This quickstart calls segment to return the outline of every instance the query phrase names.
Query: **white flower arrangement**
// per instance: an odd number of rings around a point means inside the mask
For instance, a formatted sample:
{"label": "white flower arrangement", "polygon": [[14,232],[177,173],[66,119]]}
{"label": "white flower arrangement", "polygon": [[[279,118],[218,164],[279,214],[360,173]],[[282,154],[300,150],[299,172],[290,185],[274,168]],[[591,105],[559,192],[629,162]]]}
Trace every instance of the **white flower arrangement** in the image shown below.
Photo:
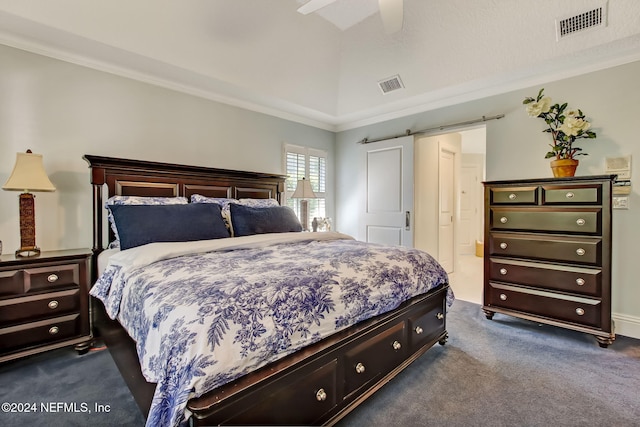
{"label": "white flower arrangement", "polygon": [[529,97],[525,98],[523,102],[526,106],[526,111],[529,116],[542,118],[548,127],[542,131],[551,133],[552,138],[551,151],[547,152],[544,158],[569,159],[574,159],[576,156],[588,154],[583,152],[581,148],[573,145],[577,138],[581,138],[596,139],[596,133],[589,130],[591,125],[585,118],[585,116],[581,110],[570,110],[565,113],[567,107],[567,103],[559,104],[552,104],[551,98],[547,96],[543,96],[544,89],[541,89],[536,98]]}

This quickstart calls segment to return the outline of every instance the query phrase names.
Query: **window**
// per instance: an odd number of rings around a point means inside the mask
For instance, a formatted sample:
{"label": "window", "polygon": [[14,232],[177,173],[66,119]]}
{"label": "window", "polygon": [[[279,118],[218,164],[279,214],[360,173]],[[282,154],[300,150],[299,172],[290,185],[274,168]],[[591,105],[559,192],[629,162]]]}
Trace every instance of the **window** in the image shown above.
{"label": "window", "polygon": [[311,224],[313,217],[324,218],[326,215],[326,184],[327,162],[327,152],[300,146],[286,145],[285,150],[286,173],[288,177],[285,183],[285,195],[286,205],[292,208],[300,218],[300,200],[291,197],[296,188],[298,180],[304,178],[310,181],[312,189],[317,197],[316,199],[308,199],[309,213],[308,223]]}

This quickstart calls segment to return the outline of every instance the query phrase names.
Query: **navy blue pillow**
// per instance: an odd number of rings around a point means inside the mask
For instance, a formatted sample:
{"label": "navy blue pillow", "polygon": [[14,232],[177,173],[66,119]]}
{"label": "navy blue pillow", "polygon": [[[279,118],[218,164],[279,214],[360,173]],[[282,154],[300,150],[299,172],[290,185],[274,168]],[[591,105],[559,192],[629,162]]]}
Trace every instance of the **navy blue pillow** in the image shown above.
{"label": "navy blue pillow", "polygon": [[230,206],[231,219],[234,236],[244,236],[257,234],[291,232],[298,232],[302,231],[302,227],[294,211],[290,208],[285,206],[281,206],[257,208],[231,203]]}
{"label": "navy blue pillow", "polygon": [[174,242],[204,240],[231,237],[224,223],[219,205],[213,204],[185,204],[183,205],[118,205],[110,206],[120,241],[120,246],[122,250],[154,242]]}

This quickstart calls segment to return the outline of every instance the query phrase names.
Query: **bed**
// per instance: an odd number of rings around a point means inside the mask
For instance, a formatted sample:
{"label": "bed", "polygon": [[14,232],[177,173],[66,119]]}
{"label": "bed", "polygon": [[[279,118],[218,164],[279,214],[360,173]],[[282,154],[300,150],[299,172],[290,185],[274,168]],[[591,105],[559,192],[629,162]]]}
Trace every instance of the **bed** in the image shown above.
{"label": "bed", "polygon": [[[332,425],[336,423],[436,343],[446,344],[446,313],[453,300],[446,273],[428,254],[413,249],[367,244],[337,232],[313,233],[281,227],[289,221],[287,210],[280,204],[286,176],[87,155],[83,157],[90,164],[93,199],[92,317],[95,334],[103,338],[149,425]],[[196,224],[201,216],[226,218],[229,235],[182,237],[144,243],[149,231],[123,231],[127,215],[147,215],[151,212],[187,214],[185,224]],[[135,208],[112,208],[108,212],[118,220],[119,237],[106,222],[105,202],[117,198],[186,198],[181,207]],[[199,201],[245,200],[247,202],[215,207],[196,206]],[[255,228],[255,223],[265,224],[265,211],[278,220],[277,230]],[[114,240],[120,241],[120,248],[109,248]]]}

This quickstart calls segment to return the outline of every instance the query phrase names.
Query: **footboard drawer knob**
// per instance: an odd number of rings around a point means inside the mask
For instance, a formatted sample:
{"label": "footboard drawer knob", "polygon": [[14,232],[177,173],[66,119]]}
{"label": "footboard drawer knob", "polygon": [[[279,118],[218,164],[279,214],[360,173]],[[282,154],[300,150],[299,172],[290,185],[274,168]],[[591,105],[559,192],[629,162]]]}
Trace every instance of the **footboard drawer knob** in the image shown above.
{"label": "footboard drawer knob", "polygon": [[392,344],[393,349],[396,350],[400,350],[402,346],[400,342],[396,340]]}
{"label": "footboard drawer knob", "polygon": [[437,313],[436,317],[438,320],[442,320],[444,318],[444,314],[439,312],[440,313]]}
{"label": "footboard drawer knob", "polygon": [[317,401],[322,402],[326,400],[327,398],[327,394],[323,388],[320,388],[316,393],[316,397]]}
{"label": "footboard drawer knob", "polygon": [[423,329],[419,326],[418,325],[415,329],[416,334],[421,334],[423,333]]}
{"label": "footboard drawer knob", "polygon": [[361,374],[365,372],[365,367],[362,363],[358,363],[355,367],[355,369],[356,373]]}

